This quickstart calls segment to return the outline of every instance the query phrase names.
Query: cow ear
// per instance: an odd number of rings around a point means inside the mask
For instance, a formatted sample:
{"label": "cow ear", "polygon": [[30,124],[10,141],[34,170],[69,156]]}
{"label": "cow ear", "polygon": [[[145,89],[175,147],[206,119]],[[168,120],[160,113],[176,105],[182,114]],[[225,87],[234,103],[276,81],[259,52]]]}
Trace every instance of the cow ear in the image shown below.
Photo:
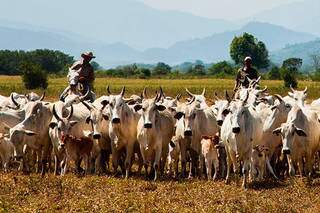
{"label": "cow ear", "polygon": [[174,116],[174,118],[178,120],[182,118],[184,114],[183,112],[177,112]]}
{"label": "cow ear", "polygon": [[71,127],[72,127],[78,123],[78,121],[70,121],[70,123]]}
{"label": "cow ear", "polygon": [[295,130],[298,135],[302,137],[307,137],[307,136],[306,132],[302,129],[296,127]]}
{"label": "cow ear", "polygon": [[89,124],[91,120],[90,116],[89,115],[86,119],[86,123]]}
{"label": "cow ear", "polygon": [[160,105],[156,105],[158,106],[156,107],[158,111],[163,111],[167,108],[163,105],[159,104]]}
{"label": "cow ear", "polygon": [[50,128],[53,129],[58,125],[56,122],[51,122],[49,125]]}
{"label": "cow ear", "polygon": [[278,128],[272,131],[274,132],[271,133],[278,135],[281,133],[281,127]]}
{"label": "cow ear", "polygon": [[103,119],[105,120],[109,120],[109,116],[106,114],[102,114]]}
{"label": "cow ear", "polygon": [[292,92],[288,92],[288,95],[293,98],[294,94]]}
{"label": "cow ear", "polygon": [[169,141],[171,142],[169,143],[172,148],[175,148],[176,145],[175,144],[173,141]]}
{"label": "cow ear", "polygon": [[134,109],[136,112],[142,109],[142,105],[138,104],[134,106]]}
{"label": "cow ear", "polygon": [[25,134],[29,136],[33,136],[37,134],[36,133],[30,130],[24,130]]}

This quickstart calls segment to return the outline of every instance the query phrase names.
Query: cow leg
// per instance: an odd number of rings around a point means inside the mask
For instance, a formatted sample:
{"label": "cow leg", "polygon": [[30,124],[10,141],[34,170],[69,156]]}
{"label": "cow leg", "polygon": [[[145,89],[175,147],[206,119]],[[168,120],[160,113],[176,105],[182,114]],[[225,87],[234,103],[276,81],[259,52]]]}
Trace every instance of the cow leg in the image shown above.
{"label": "cow leg", "polygon": [[198,166],[197,161],[197,153],[194,151],[196,150],[190,149],[190,155],[191,159],[190,166],[189,176],[188,178],[190,179],[196,174],[197,170],[196,166],[197,167]]}
{"label": "cow leg", "polygon": [[101,149],[100,152],[100,158],[96,159],[100,161],[95,163],[97,164],[95,165],[99,164],[99,169],[100,169],[102,173],[106,173],[107,161],[108,163],[107,159],[108,153],[107,155],[107,150],[103,149]]}
{"label": "cow leg", "polygon": [[287,159],[289,168],[289,175],[293,177],[294,175],[295,177],[295,171],[294,167],[293,160],[290,155],[287,155]]}
{"label": "cow leg", "polygon": [[214,159],[213,162],[214,168],[215,170],[214,175],[212,179],[215,180],[216,180],[218,175],[219,169],[219,160],[218,159]]}
{"label": "cow leg", "polygon": [[119,151],[116,149],[114,149],[112,153],[112,159],[113,171],[115,175],[117,172],[117,171],[119,164]]}
{"label": "cow leg", "polygon": [[155,182],[158,178],[159,169],[160,161],[162,153],[162,149],[161,147],[157,147],[155,151],[155,157],[153,166],[154,170],[154,180]]}
{"label": "cow leg", "polygon": [[208,158],[208,155],[205,159],[206,170],[207,174],[207,179],[210,180],[212,179],[212,160]]}
{"label": "cow leg", "polygon": [[140,174],[142,174],[143,160],[142,155],[140,151],[140,150],[137,151],[138,159],[138,174],[142,175]]}
{"label": "cow leg", "polygon": [[243,174],[243,181],[242,186],[243,188],[247,188],[247,180],[249,172],[250,166],[250,161],[249,159],[245,159],[243,165],[243,172],[242,170]]}
{"label": "cow leg", "polygon": [[126,171],[125,178],[127,179],[129,177],[129,173],[131,168],[131,161],[133,153],[134,147],[134,143],[130,143],[130,141],[127,145],[126,153],[125,166]]}
{"label": "cow leg", "polygon": [[166,162],[168,155],[169,150],[168,149],[168,144],[166,147],[165,145],[162,149],[162,155],[160,163],[160,173],[162,174],[164,173],[165,165],[166,167]]}
{"label": "cow leg", "polygon": [[199,158],[200,162],[199,168],[200,167],[199,173],[199,177],[202,178],[204,177],[203,171],[204,169],[204,163],[205,159],[203,155],[204,154],[200,154]]}
{"label": "cow leg", "polygon": [[234,166],[234,164],[232,159],[234,159],[230,156],[232,155],[226,147],[227,162],[227,175],[226,173],[225,183],[228,184],[230,183],[230,178],[231,166]]}
{"label": "cow leg", "polygon": [[56,154],[54,157],[54,174],[55,176],[58,175],[59,164],[58,160],[59,162],[58,157]]}
{"label": "cow leg", "polygon": [[179,157],[178,158],[174,160],[174,168],[175,166],[174,171],[174,178],[177,178],[178,176],[178,171]]}

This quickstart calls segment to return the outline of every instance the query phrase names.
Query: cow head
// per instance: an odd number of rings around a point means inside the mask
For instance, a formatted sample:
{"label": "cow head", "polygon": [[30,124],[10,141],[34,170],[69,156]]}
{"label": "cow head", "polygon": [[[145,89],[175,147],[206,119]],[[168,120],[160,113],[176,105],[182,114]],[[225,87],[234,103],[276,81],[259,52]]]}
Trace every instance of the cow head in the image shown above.
{"label": "cow head", "polygon": [[303,106],[304,106],[304,101],[305,101],[307,96],[307,92],[308,88],[307,87],[302,91],[300,91],[293,89],[291,85],[290,86],[291,92],[288,92],[288,95],[295,100],[298,105]]}
{"label": "cow head", "polygon": [[246,121],[245,120],[245,115],[250,112],[248,110],[249,106],[247,105],[247,101],[249,96],[249,92],[247,92],[247,95],[244,100],[239,100],[231,102],[230,105],[229,109],[230,113],[230,117],[232,132],[236,134],[238,134],[240,133],[242,129],[240,128],[244,127]]}
{"label": "cow head", "polygon": [[110,103],[109,102],[108,100],[102,100],[101,103],[101,108],[98,108],[92,104],[84,101],[81,103],[90,111],[90,115],[86,118],[86,123],[89,124],[91,123],[92,129],[92,135],[93,139],[100,139],[102,135],[101,136],[102,125],[104,121],[108,121],[109,120],[109,116],[108,115],[105,111],[106,106]]}
{"label": "cow head", "polygon": [[55,119],[50,122],[49,127],[52,129],[57,128],[58,135],[59,141],[59,149],[62,149],[64,146],[64,142],[66,137],[69,135],[72,128],[72,127],[78,123],[77,121],[72,121],[71,119],[73,115],[73,106],[71,105],[70,111],[68,116],[65,117],[59,116],[56,110],[56,106],[54,104],[52,112]]}
{"label": "cow head", "polygon": [[156,97],[155,97],[151,99],[144,99],[142,103],[143,104],[138,104],[134,107],[136,111],[139,111],[141,108],[141,116],[143,120],[143,124],[145,129],[149,129],[154,128],[154,125],[157,125],[158,122],[156,118],[157,118],[157,114],[162,111],[166,110],[166,107],[160,103],[159,102],[160,98],[161,98],[160,94],[157,93]]}
{"label": "cow head", "polygon": [[229,113],[229,107],[231,100],[226,90],[226,100],[218,99],[216,100],[214,105],[210,107],[212,108],[214,113],[216,117],[217,123],[218,126],[222,126],[223,122],[225,119],[225,118]]}
{"label": "cow head", "polygon": [[302,129],[297,127],[293,122],[288,122],[290,123],[284,123],[278,128],[274,130],[273,129],[273,134],[280,135],[281,135],[282,139],[283,146],[282,149],[282,153],[290,155],[292,151],[293,143],[296,135],[302,137],[307,137],[307,136],[306,132]]}
{"label": "cow head", "polygon": [[274,104],[270,107],[271,113],[266,119],[264,123],[263,130],[264,132],[268,131],[273,128],[271,127],[278,126],[287,119],[287,116],[292,107],[291,104],[288,103],[284,101],[282,97],[280,95],[276,94],[275,97],[277,99]]}
{"label": "cow head", "polygon": [[188,102],[194,102],[192,101],[199,103],[202,109],[203,108],[207,108],[209,106],[206,103],[206,97],[205,99],[206,90],[205,87],[200,95],[199,95],[191,93],[186,87],[186,91],[188,95],[190,98],[187,99]]}

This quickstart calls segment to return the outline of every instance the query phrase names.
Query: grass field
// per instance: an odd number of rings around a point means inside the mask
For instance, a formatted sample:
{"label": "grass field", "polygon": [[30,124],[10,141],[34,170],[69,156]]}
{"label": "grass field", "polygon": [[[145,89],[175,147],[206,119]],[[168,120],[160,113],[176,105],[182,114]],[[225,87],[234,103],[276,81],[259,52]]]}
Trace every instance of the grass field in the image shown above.
{"label": "grass field", "polygon": [[[310,182],[299,178],[295,178],[281,182],[269,181],[252,185],[248,190],[242,190],[240,182],[232,181],[231,185],[225,185],[223,181],[215,182],[195,179],[190,181],[186,180],[175,181],[166,179],[155,183],[146,181],[140,177],[134,177],[127,180],[105,176],[97,176],[77,177],[72,174],[62,177],[55,177],[51,174],[44,177],[34,174],[27,176],[16,173],[10,173],[6,174],[0,173],[0,212],[53,212],[57,211],[64,212],[320,212],[320,179],[316,179]],[[221,94],[225,90],[232,90],[233,80],[202,79],[182,80],[165,80],[155,79],[149,80],[127,79],[96,79],[95,89],[98,95],[105,94],[105,87],[110,84],[112,91],[119,92],[124,84],[127,88],[128,94],[134,93],[139,94],[145,86],[150,87],[150,95],[161,85],[167,94],[172,96],[180,92],[184,92],[185,87],[196,93],[200,93],[203,87],[207,88],[207,95],[208,99],[216,91]],[[4,77],[0,78],[0,93],[7,96],[13,91],[22,93],[26,92],[19,77]],[[55,100],[66,85],[66,78],[61,79],[50,79],[47,95],[49,100]],[[271,94],[278,93],[285,95],[288,90],[283,88],[281,81],[262,81],[262,86],[267,85]],[[309,86],[309,99],[319,98],[320,83],[308,82],[300,82],[299,87]]]}
{"label": "grass field", "polygon": [[0,212],[52,212],[56,211],[65,212],[282,212],[320,212],[320,180],[318,179],[308,183],[303,180],[297,178],[283,182],[269,182],[257,183],[248,190],[243,190],[240,185],[234,182],[230,185],[226,185],[221,181],[216,182],[200,180],[182,181],[163,180],[155,183],[146,181],[138,177],[127,180],[112,177],[100,176],[77,177],[71,174],[62,178],[50,175],[43,178],[39,175],[24,176],[11,174],[0,174]]}
{"label": "grass field", "polygon": [[[112,91],[117,92],[121,90],[122,86],[126,86],[127,90],[127,94],[140,94],[145,86],[149,87],[150,94],[154,94],[155,90],[162,86],[167,95],[175,96],[176,94],[181,93],[185,94],[184,90],[187,86],[193,93],[201,93],[204,86],[207,90],[207,98],[213,97],[213,93],[216,92],[222,94],[224,90],[232,91],[234,83],[234,81],[229,79],[152,79],[145,80],[143,79],[123,79],[113,78],[109,79],[105,78],[97,78],[95,82],[95,90],[98,96],[101,95],[106,94],[106,86],[110,85]],[[13,91],[20,93],[25,93],[26,91],[19,76],[15,76],[11,77],[7,76],[0,76],[0,94],[4,95],[8,95]],[[55,78],[49,80],[49,86],[46,91],[47,95],[50,99],[56,99],[62,91],[67,85],[67,78]],[[262,81],[261,86],[268,86],[269,92],[272,94],[278,93],[286,96],[288,89],[283,87],[283,81]],[[311,99],[319,98],[320,82],[306,82],[299,82],[299,88],[303,90],[305,86],[308,86],[308,98]]]}

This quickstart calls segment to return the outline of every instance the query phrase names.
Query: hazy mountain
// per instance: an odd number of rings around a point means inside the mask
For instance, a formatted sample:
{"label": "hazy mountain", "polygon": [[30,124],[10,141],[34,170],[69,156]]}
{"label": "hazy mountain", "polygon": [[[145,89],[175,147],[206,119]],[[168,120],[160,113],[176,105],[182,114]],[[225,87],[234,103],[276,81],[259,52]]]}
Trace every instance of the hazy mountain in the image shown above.
{"label": "hazy mountain", "polygon": [[164,11],[155,9],[148,6],[137,0],[94,0],[90,1],[78,0],[57,0],[53,1],[33,0],[24,1],[18,0],[9,0],[1,3],[1,8],[0,19],[9,21],[0,21],[0,23],[9,23],[8,27],[12,27],[12,23],[20,28],[23,24],[26,29],[41,28],[47,31],[68,32],[91,38],[93,42],[100,41],[104,43],[111,43],[122,42],[136,48],[167,47],[178,41],[199,37],[203,37],[211,34],[228,30],[234,29],[235,25],[230,22],[222,20],[215,20],[196,16],[186,13],[175,11]]}
{"label": "hazy mountain", "polygon": [[179,42],[167,49],[153,48],[144,52],[144,59],[148,62],[165,61],[171,63],[180,63],[184,61],[190,61],[198,59],[208,62],[229,59],[229,46],[233,38],[247,32],[252,34],[265,43],[269,51],[273,51],[284,47],[287,45],[313,40],[317,37],[310,34],[292,31],[282,27],[270,24],[258,22],[251,22],[238,30],[221,33],[200,39],[190,40]]}
{"label": "hazy mountain", "polygon": [[134,49],[124,44],[120,43],[109,44],[97,43],[90,43],[83,40],[82,41],[78,40],[76,41],[69,38],[61,34],[43,31],[35,31],[23,29],[0,27],[0,49],[19,50],[30,50],[47,48],[48,49],[59,50],[65,52],[78,58],[81,52],[88,50],[92,50],[97,56],[97,61],[103,65],[109,64],[110,65],[117,65],[121,63],[126,63],[138,60],[139,55],[140,53]]}
{"label": "hazy mountain", "polygon": [[320,0],[301,0],[296,2],[284,5],[259,13],[254,16],[247,19],[248,20],[254,20],[267,22],[284,26],[293,30],[307,32],[315,34],[320,36]]}
{"label": "hazy mountain", "polygon": [[312,41],[288,46],[280,50],[272,52],[271,57],[272,61],[276,63],[281,64],[284,60],[288,58],[295,57],[302,58],[303,60],[303,65],[307,65],[312,63],[311,57],[309,56],[314,55],[320,55],[320,39]]}

